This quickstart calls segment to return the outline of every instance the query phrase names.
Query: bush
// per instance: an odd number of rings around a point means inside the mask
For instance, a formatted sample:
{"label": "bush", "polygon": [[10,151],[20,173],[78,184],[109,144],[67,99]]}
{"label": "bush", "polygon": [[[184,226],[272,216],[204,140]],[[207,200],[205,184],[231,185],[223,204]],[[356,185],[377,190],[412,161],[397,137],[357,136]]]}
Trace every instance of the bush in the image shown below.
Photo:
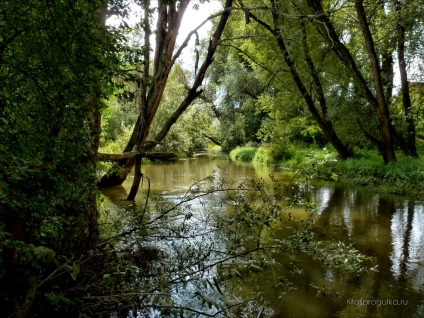
{"label": "bush", "polygon": [[342,161],[335,162],[326,168],[339,175],[341,181],[347,181],[354,184],[364,186],[378,186],[384,192],[404,195],[419,194],[424,191],[424,185],[423,181],[424,171],[424,164],[421,159],[408,157],[398,154],[398,161],[385,166],[380,156],[374,151],[370,151],[358,150],[355,157]]}
{"label": "bush", "polygon": [[265,147],[259,147],[253,159],[254,162],[257,163],[262,163],[267,165],[274,164],[275,164],[275,160],[272,157],[270,153],[269,148]]}
{"label": "bush", "polygon": [[265,146],[259,148],[253,160],[254,162],[259,163],[263,163],[269,165],[276,164],[283,161],[289,160],[293,155],[294,146],[284,143],[280,143],[278,144],[269,144]]}
{"label": "bush", "polygon": [[231,160],[236,161],[248,162],[252,162],[258,149],[259,148],[251,147],[237,147],[230,152],[230,156]]}

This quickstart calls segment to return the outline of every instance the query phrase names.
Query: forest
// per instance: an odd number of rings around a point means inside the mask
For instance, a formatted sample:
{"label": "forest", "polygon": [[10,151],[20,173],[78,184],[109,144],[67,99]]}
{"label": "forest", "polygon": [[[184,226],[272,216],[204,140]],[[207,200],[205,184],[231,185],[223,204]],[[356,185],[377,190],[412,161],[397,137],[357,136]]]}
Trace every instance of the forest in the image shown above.
{"label": "forest", "polygon": [[[374,192],[420,198],[424,192],[424,115],[422,107],[424,99],[424,0],[2,0],[0,12],[0,317],[279,317],[259,291],[244,297],[230,292],[234,287],[234,279],[247,280],[266,271],[275,262],[291,263],[292,258],[308,257],[344,275],[354,276],[378,270],[373,257],[344,242],[325,240],[316,234],[312,207],[304,203],[304,187],[296,182],[317,178],[326,182],[344,181],[354,186],[366,186]],[[247,162],[293,173],[284,184],[271,171],[269,184],[255,178],[235,183],[219,171],[205,177],[199,175],[176,201],[161,198],[153,191],[155,182],[142,169],[180,158],[192,158],[202,152],[221,153],[235,162]],[[301,220],[302,225],[291,227],[286,239],[277,239],[274,234],[280,223],[293,220],[287,209],[300,206],[311,215]],[[106,192],[126,184],[130,186],[116,215],[109,211]],[[282,277],[277,286],[290,294],[291,284]],[[185,23],[201,12],[205,18],[195,25]],[[195,221],[200,206],[205,215],[199,226]],[[219,215],[217,206],[231,207],[231,212]],[[276,260],[276,250],[285,252],[284,261]]]}

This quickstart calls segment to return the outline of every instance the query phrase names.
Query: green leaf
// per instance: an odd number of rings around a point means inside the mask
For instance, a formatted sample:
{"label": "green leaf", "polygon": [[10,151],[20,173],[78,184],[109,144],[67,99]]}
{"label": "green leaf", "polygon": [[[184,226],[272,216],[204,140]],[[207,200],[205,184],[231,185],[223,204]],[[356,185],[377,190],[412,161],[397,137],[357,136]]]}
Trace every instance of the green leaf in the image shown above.
{"label": "green leaf", "polygon": [[72,279],[75,281],[77,277],[80,272],[80,267],[77,263],[73,262],[72,268],[72,272],[70,274]]}
{"label": "green leaf", "polygon": [[223,295],[223,293],[219,286],[218,282],[216,278],[217,277],[213,277],[214,284],[218,292],[222,295]]}
{"label": "green leaf", "polygon": [[250,268],[257,272],[262,272],[264,271],[263,268],[260,267],[256,265],[252,264],[251,263]]}
{"label": "green leaf", "polygon": [[239,270],[235,269],[234,271],[235,275],[239,277],[239,278],[243,278],[243,276]]}

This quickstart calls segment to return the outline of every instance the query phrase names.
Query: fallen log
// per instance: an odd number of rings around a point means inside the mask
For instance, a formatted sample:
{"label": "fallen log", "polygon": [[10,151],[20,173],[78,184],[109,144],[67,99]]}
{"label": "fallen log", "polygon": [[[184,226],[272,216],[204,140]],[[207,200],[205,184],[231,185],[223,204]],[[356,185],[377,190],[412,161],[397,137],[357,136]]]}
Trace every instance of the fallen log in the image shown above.
{"label": "fallen log", "polygon": [[101,160],[104,161],[110,161],[115,162],[119,161],[123,159],[128,159],[133,158],[138,155],[139,155],[144,158],[146,158],[150,160],[173,160],[178,158],[178,155],[176,153],[160,152],[144,152],[132,151],[130,152],[126,152],[118,154],[114,154],[98,153],[97,157]]}

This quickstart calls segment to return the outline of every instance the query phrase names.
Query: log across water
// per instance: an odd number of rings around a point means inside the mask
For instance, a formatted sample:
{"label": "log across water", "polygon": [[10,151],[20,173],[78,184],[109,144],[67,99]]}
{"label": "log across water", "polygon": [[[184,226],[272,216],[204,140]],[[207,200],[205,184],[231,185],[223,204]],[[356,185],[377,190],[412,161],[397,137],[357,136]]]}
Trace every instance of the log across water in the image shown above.
{"label": "log across water", "polygon": [[129,159],[134,157],[138,155],[140,155],[145,158],[152,160],[173,160],[178,159],[178,155],[176,153],[162,152],[142,152],[133,151],[129,152],[126,152],[118,154],[111,154],[99,153],[98,156],[99,159],[105,161],[110,161],[115,162],[119,161],[123,159]]}

